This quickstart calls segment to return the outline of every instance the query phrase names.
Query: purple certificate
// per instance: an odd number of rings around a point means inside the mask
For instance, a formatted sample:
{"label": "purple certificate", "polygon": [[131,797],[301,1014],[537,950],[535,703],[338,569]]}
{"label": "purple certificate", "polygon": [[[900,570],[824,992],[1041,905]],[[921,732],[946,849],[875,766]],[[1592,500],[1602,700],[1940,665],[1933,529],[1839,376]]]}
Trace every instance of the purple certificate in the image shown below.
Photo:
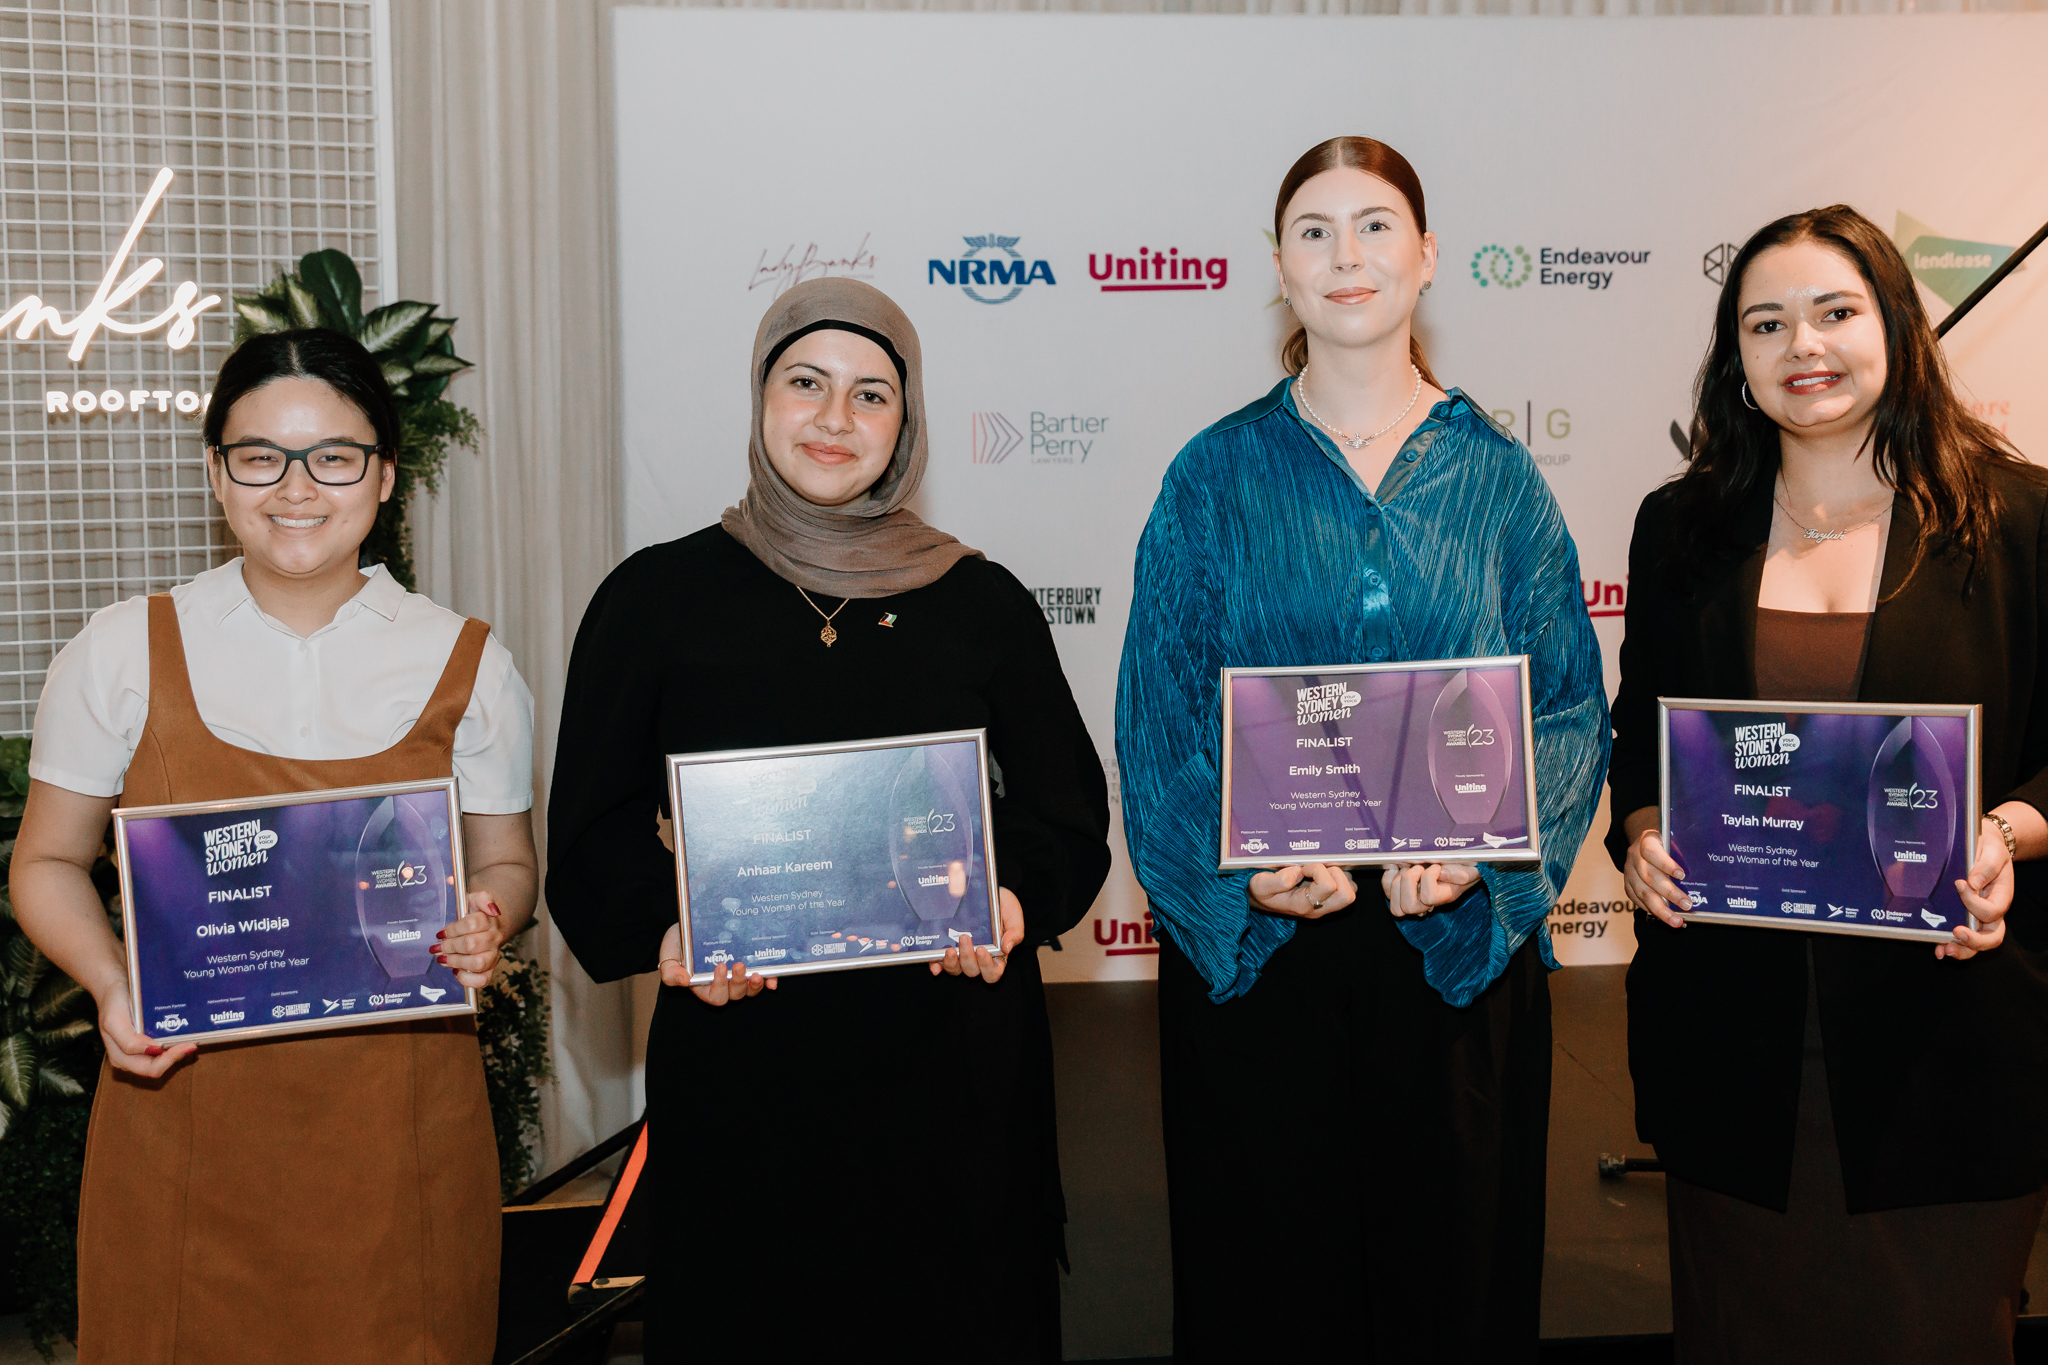
{"label": "purple certificate", "polygon": [[1980,818],[1979,707],[1661,699],[1662,837],[1685,874],[1680,886],[1691,895],[1693,920],[1946,942],[1957,925],[1976,927],[1954,886],[1971,865]]}
{"label": "purple certificate", "polygon": [[1311,861],[1350,864],[1462,861],[1532,861],[1541,857],[1536,823],[1528,656],[1326,667],[1314,670],[1233,668],[1223,670],[1221,868],[1280,866]]}
{"label": "purple certificate", "polygon": [[475,1011],[474,995],[431,956],[439,931],[463,915],[465,879],[454,778],[229,801],[116,809],[114,816],[132,1009],[136,1028],[155,1040],[221,1041]]}
{"label": "purple certificate", "polygon": [[986,731],[970,730],[847,743],[670,755],[667,763],[676,842],[681,939],[693,982],[709,982],[719,964],[744,964],[749,972],[769,976],[938,960],[964,936],[999,951],[1001,929],[988,784]]}

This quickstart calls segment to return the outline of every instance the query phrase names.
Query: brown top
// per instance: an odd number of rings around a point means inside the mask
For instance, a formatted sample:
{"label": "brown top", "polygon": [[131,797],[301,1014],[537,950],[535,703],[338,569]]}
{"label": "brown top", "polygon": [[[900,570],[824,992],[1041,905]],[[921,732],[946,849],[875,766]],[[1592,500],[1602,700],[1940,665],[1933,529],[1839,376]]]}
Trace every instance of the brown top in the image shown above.
{"label": "brown top", "polygon": [[[155,1082],[102,1065],[86,1153],[78,1229],[79,1365],[359,1365],[363,1360],[488,1365],[494,1349],[500,1240],[498,1161],[473,1020],[441,1017],[276,1038],[207,1045]],[[348,760],[303,760],[244,749],[213,736],[198,712],[172,598],[150,597],[150,713],[120,796],[124,806],[228,799],[449,776],[456,728],[467,705],[489,626],[468,621],[420,718],[399,742],[379,753]]]}
{"label": "brown top", "polygon": [[1786,611],[1759,607],[1756,614],[1755,671],[1758,699],[1807,702],[1854,701],[1859,696],[1871,618],[1871,613],[1819,613]]}

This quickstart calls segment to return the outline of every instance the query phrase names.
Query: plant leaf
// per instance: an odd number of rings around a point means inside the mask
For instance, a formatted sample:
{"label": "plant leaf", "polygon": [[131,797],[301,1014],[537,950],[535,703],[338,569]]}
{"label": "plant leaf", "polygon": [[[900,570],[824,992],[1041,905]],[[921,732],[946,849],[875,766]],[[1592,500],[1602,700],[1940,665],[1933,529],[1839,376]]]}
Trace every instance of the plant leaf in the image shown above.
{"label": "plant leaf", "polygon": [[76,1097],[84,1094],[84,1087],[79,1081],[54,1066],[44,1065],[39,1070],[38,1076],[42,1086],[51,1093],[65,1097]]}
{"label": "plant leaf", "polygon": [[295,277],[287,277],[286,283],[294,326],[305,328],[315,328],[323,325],[319,301],[312,291]]}
{"label": "plant leaf", "polygon": [[84,1019],[74,1019],[54,1029],[38,1030],[34,1035],[37,1043],[44,1046],[53,1046],[76,1039],[94,1030],[96,1026],[93,1021]]}
{"label": "plant leaf", "polygon": [[413,301],[400,301],[375,309],[363,321],[356,338],[374,356],[391,349],[412,329],[433,313],[434,305]]}
{"label": "plant leaf", "polygon": [[38,1022],[47,1023],[57,1019],[68,1009],[89,996],[83,986],[63,973],[52,973],[34,993],[30,1004],[32,1015]]}
{"label": "plant leaf", "polygon": [[362,285],[357,267],[350,257],[341,251],[330,248],[309,253],[301,259],[298,276],[306,288],[318,299],[329,318],[327,325],[348,334],[354,334],[362,325],[361,303]]}
{"label": "plant leaf", "polygon": [[412,373],[431,376],[440,375],[451,375],[472,367],[472,363],[455,356],[428,352],[412,362]]}
{"label": "plant leaf", "polygon": [[427,345],[432,346],[451,335],[456,319],[434,318],[428,324]]}
{"label": "plant leaf", "polygon": [[237,312],[257,334],[287,330],[293,325],[289,316],[262,296],[250,297],[237,296],[234,301]]}
{"label": "plant leaf", "polygon": [[403,385],[412,376],[413,371],[405,365],[397,361],[386,360],[380,367],[387,382],[395,389]]}
{"label": "plant leaf", "polygon": [[4,1139],[10,1127],[14,1114],[14,1107],[0,1100],[0,1141]]}
{"label": "plant leaf", "polygon": [[24,932],[10,940],[6,946],[5,960],[6,984],[11,992],[26,1000],[42,977],[47,961]]}
{"label": "plant leaf", "polygon": [[20,1108],[27,1108],[32,1095],[37,1067],[33,1042],[26,1033],[12,1033],[0,1039],[0,1095]]}

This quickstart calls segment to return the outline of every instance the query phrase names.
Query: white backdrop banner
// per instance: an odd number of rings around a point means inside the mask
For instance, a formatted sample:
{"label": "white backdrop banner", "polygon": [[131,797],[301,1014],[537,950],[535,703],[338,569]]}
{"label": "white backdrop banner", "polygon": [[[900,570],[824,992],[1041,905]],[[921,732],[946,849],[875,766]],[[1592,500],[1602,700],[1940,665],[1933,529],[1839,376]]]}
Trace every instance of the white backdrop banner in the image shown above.
{"label": "white backdrop banner", "polygon": [[[1283,327],[1267,237],[1279,178],[1302,151],[1333,134],[1368,134],[1398,147],[1418,169],[1442,260],[1418,324],[1437,374],[1463,388],[1532,449],[1568,515],[1613,688],[1632,518],[1643,495],[1670,475],[1729,246],[1784,212],[1847,201],[1899,237],[1937,319],[2048,215],[2047,90],[2048,16],[1583,20],[870,13],[622,9],[614,22],[628,548],[668,540],[708,525],[744,491],[750,341],[771,298],[797,280],[828,274],[865,278],[895,297],[921,331],[933,435],[923,514],[1008,567],[1038,595],[1115,792],[1113,704],[1136,543],[1167,464],[1192,434],[1272,386]],[[1977,410],[2035,455],[2048,452],[2039,378],[2048,355],[2048,256],[2011,277],[1950,339],[1949,352]],[[1089,917],[1043,958],[1050,981],[1150,977],[1158,948],[1117,832],[1117,866]],[[1604,810],[1548,925],[1565,963],[1624,962],[1635,946],[1618,879],[1600,848]]]}

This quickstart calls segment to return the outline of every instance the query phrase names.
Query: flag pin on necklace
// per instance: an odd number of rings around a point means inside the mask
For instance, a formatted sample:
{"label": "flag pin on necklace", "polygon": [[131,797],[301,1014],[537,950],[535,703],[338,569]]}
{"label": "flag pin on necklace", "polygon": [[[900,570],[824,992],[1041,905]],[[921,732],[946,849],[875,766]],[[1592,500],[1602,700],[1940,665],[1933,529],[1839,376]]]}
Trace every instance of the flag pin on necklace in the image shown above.
{"label": "flag pin on necklace", "polygon": [[878,624],[883,627],[893,627],[899,617],[894,613],[884,613],[881,618]]}

